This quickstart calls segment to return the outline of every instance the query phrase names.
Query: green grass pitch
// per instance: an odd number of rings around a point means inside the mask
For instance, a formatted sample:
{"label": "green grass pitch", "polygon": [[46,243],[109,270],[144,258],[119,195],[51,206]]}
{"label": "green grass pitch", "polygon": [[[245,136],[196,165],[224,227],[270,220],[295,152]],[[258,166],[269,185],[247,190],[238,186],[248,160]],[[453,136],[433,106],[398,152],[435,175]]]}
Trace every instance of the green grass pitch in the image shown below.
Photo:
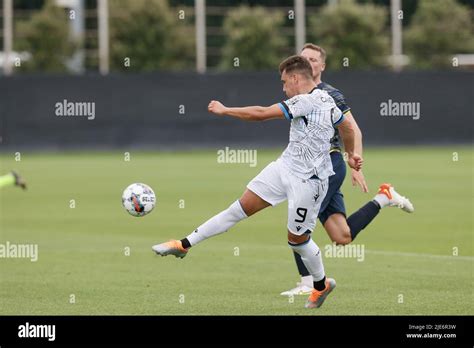
{"label": "green grass pitch", "polygon": [[[373,315],[473,314],[473,149],[465,146],[444,147],[368,148],[365,154],[365,173],[371,192],[365,195],[352,186],[348,174],[343,190],[349,215],[372,198],[379,184],[385,181],[391,182],[401,194],[408,196],[415,205],[415,213],[410,215],[394,208],[384,209],[370,226],[360,233],[355,242],[365,246],[365,257],[362,263],[353,258],[325,258],[324,247],[331,242],[319,222],[313,237],[322,250],[327,274],[337,280],[337,287],[320,310],[303,309],[306,296],[298,296],[293,299],[281,296],[279,292],[292,288],[299,279],[291,252],[286,242],[287,203],[266,210],[239,224],[228,232],[194,247],[185,259],[156,256],[151,250],[151,245],[173,238],[182,238],[207,219],[225,208],[240,196],[249,180],[281,152],[274,150],[258,151],[258,165],[253,168],[246,164],[218,164],[216,151],[176,152],[131,152],[131,161],[125,161],[123,152],[61,154],[21,153],[21,161],[15,161],[14,153],[0,155],[2,174],[14,169],[24,175],[31,187],[25,192],[11,186],[0,191],[0,243],[34,243],[39,245],[39,260],[0,258],[0,314],[84,315],[89,314],[202,315]],[[156,191],[158,203],[154,211],[144,218],[133,218],[121,207],[121,193],[132,182],[146,182]],[[75,200],[75,208],[70,208],[70,200]]]}

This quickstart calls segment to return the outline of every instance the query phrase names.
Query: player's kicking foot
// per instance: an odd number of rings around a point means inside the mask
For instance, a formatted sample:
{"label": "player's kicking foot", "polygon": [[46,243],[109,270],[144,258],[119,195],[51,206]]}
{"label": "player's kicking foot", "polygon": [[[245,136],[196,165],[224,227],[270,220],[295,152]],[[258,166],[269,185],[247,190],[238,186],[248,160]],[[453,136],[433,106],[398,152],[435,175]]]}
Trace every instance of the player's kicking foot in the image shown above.
{"label": "player's kicking foot", "polygon": [[182,245],[181,241],[177,240],[170,240],[170,241],[160,244],[154,245],[151,249],[157,253],[157,254],[162,256],[173,255],[178,258],[183,258],[187,255],[188,250],[182,247]]}
{"label": "player's kicking foot", "polygon": [[397,207],[408,213],[412,213],[414,210],[413,204],[410,201],[410,200],[396,192],[394,188],[391,184],[385,183],[380,185],[379,189],[378,194],[382,194],[386,196],[389,200],[388,206]]}
{"label": "player's kicking foot", "polygon": [[327,297],[336,286],[336,282],[335,280],[331,278],[327,278],[326,281],[326,287],[324,290],[320,291],[313,289],[311,294],[308,299],[305,305],[306,308],[320,308]]}
{"label": "player's kicking foot", "polygon": [[26,190],[26,182],[19,174],[14,171],[11,172],[15,179],[15,186],[19,186],[20,187],[24,190]]}
{"label": "player's kicking foot", "polygon": [[300,282],[298,282],[296,287],[290,290],[282,292],[281,295],[286,296],[306,295],[310,294],[312,292],[313,288],[306,285]]}

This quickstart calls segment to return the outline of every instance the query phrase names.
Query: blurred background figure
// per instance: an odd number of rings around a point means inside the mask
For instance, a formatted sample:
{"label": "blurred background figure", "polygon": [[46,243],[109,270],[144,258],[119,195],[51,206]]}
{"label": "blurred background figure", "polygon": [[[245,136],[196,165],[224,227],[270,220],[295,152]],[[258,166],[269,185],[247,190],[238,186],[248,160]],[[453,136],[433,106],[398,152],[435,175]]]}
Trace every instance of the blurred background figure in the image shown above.
{"label": "blurred background figure", "polygon": [[10,186],[16,186],[21,187],[24,191],[26,188],[26,181],[19,175],[15,172],[13,171],[9,173],[1,176],[0,177],[0,189]]}

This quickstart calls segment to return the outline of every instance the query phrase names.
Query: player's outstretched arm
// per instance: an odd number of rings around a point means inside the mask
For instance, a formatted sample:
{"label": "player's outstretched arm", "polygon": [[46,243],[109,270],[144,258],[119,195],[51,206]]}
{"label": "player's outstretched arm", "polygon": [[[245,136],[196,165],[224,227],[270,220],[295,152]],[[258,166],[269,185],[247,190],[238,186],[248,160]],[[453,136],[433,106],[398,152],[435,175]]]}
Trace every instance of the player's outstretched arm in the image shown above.
{"label": "player's outstretched arm", "polygon": [[227,107],[218,101],[212,100],[208,106],[208,111],[217,115],[227,115],[231,116],[247,121],[263,121],[273,119],[284,118],[283,112],[277,104],[272,105],[268,107],[257,106],[237,107]]}
{"label": "player's outstretched arm", "polygon": [[355,148],[355,130],[352,122],[348,119],[344,118],[342,122],[339,123],[337,127],[342,138],[344,143],[345,149],[349,156],[348,161],[349,166],[357,171],[361,169],[363,161],[362,157],[356,153]]}

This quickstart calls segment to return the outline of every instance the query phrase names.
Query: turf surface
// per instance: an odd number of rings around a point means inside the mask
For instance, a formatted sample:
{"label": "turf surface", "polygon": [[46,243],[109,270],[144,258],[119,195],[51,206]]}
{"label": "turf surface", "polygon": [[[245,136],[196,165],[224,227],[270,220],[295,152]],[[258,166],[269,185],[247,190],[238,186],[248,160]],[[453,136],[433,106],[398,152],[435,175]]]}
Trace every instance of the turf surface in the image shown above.
{"label": "turf surface", "polygon": [[[298,278],[292,255],[286,243],[286,204],[268,209],[241,223],[228,232],[205,242],[193,249],[185,259],[155,257],[150,248],[153,244],[186,235],[202,222],[226,207],[240,196],[249,180],[280,153],[276,151],[258,151],[258,165],[253,168],[246,164],[218,164],[216,151],[131,153],[131,161],[124,161],[123,153],[82,153],[60,154],[21,153],[21,161],[15,161],[14,154],[3,153],[0,157],[2,174],[14,168],[28,179],[29,189],[25,193],[11,186],[0,191],[0,243],[33,243],[39,246],[39,260],[0,258],[0,314],[100,314],[193,315],[248,314],[252,315],[431,314],[473,314],[473,152],[471,147],[451,147],[366,149],[364,171],[372,193],[367,195],[352,187],[348,175],[344,187],[347,209],[350,214],[372,197],[381,182],[388,181],[414,202],[416,211],[412,216],[394,208],[384,209],[370,226],[359,235],[355,242],[365,248],[364,260],[323,257],[327,274],[338,281],[337,287],[320,310],[307,310],[303,308],[306,297],[287,298],[278,294],[294,286]],[[158,201],[155,211],[143,218],[130,217],[121,206],[121,192],[131,182],[145,182],[155,189]],[[323,251],[330,241],[319,223],[314,238]],[[75,200],[75,208],[71,208],[71,200]]]}

